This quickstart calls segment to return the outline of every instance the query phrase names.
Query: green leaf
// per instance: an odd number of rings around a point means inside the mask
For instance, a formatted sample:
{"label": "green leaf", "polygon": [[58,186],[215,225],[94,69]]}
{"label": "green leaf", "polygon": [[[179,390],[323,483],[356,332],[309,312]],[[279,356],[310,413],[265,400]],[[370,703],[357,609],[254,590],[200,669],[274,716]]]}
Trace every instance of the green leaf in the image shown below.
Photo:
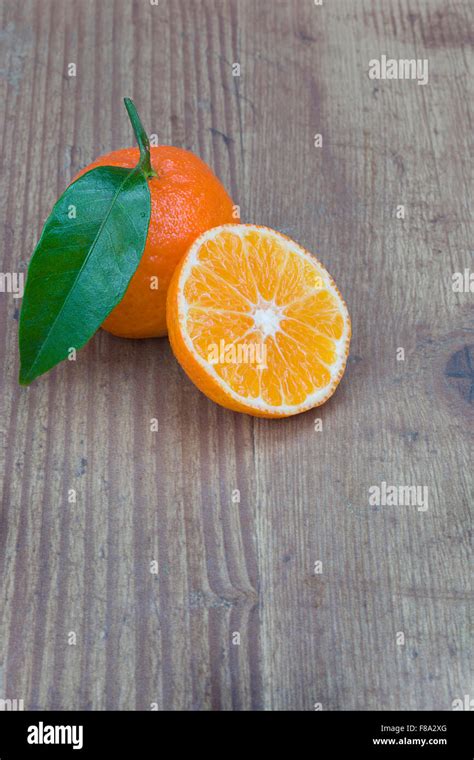
{"label": "green leaf", "polygon": [[47,220],[29,267],[20,319],[19,336],[21,363],[19,383],[26,385],[67,357],[71,348],[80,349],[91,338],[114,307],[120,302],[139,263],[146,241],[151,209],[150,195],[146,173],[140,164],[133,169],[114,167],[99,167],[88,172],[71,184],[57,202]]}

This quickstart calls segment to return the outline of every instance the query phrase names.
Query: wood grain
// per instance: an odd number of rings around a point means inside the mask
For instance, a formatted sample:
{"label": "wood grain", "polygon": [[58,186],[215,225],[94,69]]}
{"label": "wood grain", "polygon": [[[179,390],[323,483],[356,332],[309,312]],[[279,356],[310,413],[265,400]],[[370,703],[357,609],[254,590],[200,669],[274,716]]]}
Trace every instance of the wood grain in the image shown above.
{"label": "wood grain", "polygon": [[[23,698],[28,709],[314,710],[383,709],[451,709],[452,700],[469,692],[469,507],[473,497],[472,464],[474,330],[471,293],[453,293],[451,274],[472,267],[471,168],[472,5],[466,0],[335,0],[316,7],[310,0],[160,0],[156,7],[146,0],[3,0],[0,7],[1,186],[2,272],[24,272],[45,218],[74,173],[97,155],[133,141],[121,98],[133,97],[147,127],[163,141],[193,150],[212,166],[240,205],[243,219],[282,230],[319,255],[340,286],[352,314],[354,334],[348,372],[332,400],[320,409],[283,421],[264,421],[228,412],[202,397],[177,366],[166,340],[124,341],[102,332],[79,354],[27,388],[18,387],[17,323],[20,300],[0,292],[2,507],[0,529],[2,594],[0,698]],[[429,60],[429,82],[368,79],[369,61],[382,55]],[[369,487],[382,483],[428,486],[430,508],[369,506]],[[241,63],[241,77],[232,76],[232,63]],[[77,77],[67,75],[70,62],[77,64]],[[406,219],[397,219],[398,205],[405,205]],[[314,134],[323,135],[322,149],[314,146]],[[159,419],[158,433],[151,432],[150,419]],[[397,632],[405,632],[405,645],[397,645]]]}

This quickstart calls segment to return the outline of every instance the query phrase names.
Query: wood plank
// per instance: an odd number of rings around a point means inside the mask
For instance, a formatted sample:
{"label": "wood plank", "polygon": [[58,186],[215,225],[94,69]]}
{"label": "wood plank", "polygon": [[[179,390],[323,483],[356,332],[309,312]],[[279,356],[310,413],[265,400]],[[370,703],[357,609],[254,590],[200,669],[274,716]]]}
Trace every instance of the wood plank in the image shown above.
{"label": "wood plank", "polygon": [[[351,311],[354,334],[347,373],[333,399],[320,409],[283,421],[258,420],[217,407],[192,386],[175,362],[166,339],[127,342],[101,331],[79,354],[27,388],[18,387],[17,327],[19,300],[0,292],[2,508],[0,522],[1,577],[0,698],[22,698],[29,709],[57,709],[290,710],[405,709],[450,709],[453,698],[469,693],[469,508],[472,497],[473,324],[472,293],[453,293],[451,274],[473,267],[471,206],[470,5],[466,0],[414,0],[309,2],[230,0],[160,0],[159,4],[125,0],[4,0],[0,12],[1,181],[2,273],[25,271],[45,217],[74,174],[98,154],[132,143],[122,97],[133,96],[148,129],[165,142],[193,150],[212,166],[241,208],[242,218],[284,231],[319,256],[336,279]],[[369,60],[382,56],[429,59],[429,82],[368,79]],[[369,505],[369,488],[382,483],[428,487],[429,509]],[[70,62],[77,63],[77,77],[67,76]],[[241,63],[241,77],[231,75],[234,62]],[[323,136],[322,149],[313,146],[316,132]],[[397,645],[396,632],[405,632],[405,646]],[[395,216],[398,205],[405,205],[405,220]],[[150,419],[159,419],[158,433],[151,432]]]}

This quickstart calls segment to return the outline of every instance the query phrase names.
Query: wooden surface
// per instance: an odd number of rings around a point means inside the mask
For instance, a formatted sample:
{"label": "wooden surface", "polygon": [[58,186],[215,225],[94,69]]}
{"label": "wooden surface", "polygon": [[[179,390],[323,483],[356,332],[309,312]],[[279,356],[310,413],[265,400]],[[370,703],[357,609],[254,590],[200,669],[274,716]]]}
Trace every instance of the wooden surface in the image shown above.
{"label": "wooden surface", "polygon": [[[242,218],[282,230],[319,255],[337,281],[352,314],[354,334],[347,373],[333,399],[322,408],[284,421],[258,420],[225,411],[200,395],[176,364],[166,340],[125,341],[100,332],[83,351],[26,389],[18,386],[17,322],[20,300],[0,292],[2,380],[1,645],[0,697],[21,699],[33,709],[314,710],[381,709],[451,709],[453,699],[473,692],[469,668],[469,504],[472,500],[473,365],[474,357],[473,293],[453,293],[452,273],[473,267],[469,180],[472,130],[468,76],[472,74],[470,0],[325,0],[321,8],[309,0],[162,0],[154,7],[146,0],[2,0],[0,13],[1,189],[2,272],[24,272],[45,218],[74,173],[98,154],[133,143],[121,97],[133,96],[147,128],[162,141],[194,150],[213,167],[241,207]],[[368,79],[369,61],[382,55],[429,60],[429,82]],[[369,505],[369,487],[382,483],[429,487],[429,508]],[[234,62],[241,63],[241,77],[231,75]],[[77,64],[77,77],[67,75],[70,62]],[[316,132],[323,135],[322,148],[313,146]],[[151,432],[150,419],[158,418],[159,432]],[[405,219],[396,218],[399,204],[405,205]]]}

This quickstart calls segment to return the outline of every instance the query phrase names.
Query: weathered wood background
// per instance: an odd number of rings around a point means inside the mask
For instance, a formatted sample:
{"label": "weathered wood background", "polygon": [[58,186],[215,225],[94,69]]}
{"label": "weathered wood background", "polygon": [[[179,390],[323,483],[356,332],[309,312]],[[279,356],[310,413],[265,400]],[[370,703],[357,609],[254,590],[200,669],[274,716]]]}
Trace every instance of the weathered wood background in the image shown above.
{"label": "weathered wood background", "polygon": [[[469,502],[472,498],[472,452],[474,361],[473,293],[453,293],[452,273],[473,267],[469,182],[472,156],[469,83],[471,29],[470,0],[325,0],[322,8],[307,0],[160,0],[157,7],[145,0],[2,0],[0,15],[1,181],[1,272],[24,272],[45,218],[74,173],[98,154],[133,143],[122,97],[133,96],[148,129],[165,142],[191,149],[210,163],[240,205],[243,219],[279,228],[319,255],[341,288],[352,314],[354,335],[347,374],[332,400],[321,409],[284,421],[263,421],[227,412],[201,396],[177,366],[166,340],[125,341],[100,332],[82,352],[27,388],[17,386],[18,298],[0,292],[2,377],[1,404],[3,499],[0,536],[2,593],[0,697],[24,699],[26,708],[68,709],[285,710],[407,709],[451,709],[453,699],[472,692],[469,670]],[[429,60],[429,82],[370,80],[369,61],[382,55]],[[428,486],[430,508],[369,506],[368,489],[381,483]],[[68,76],[68,63],[77,64],[77,77]],[[231,73],[234,62],[242,64],[240,78]],[[149,430],[154,416],[160,421],[157,434]],[[77,503],[68,502],[70,488],[77,490]],[[324,145],[315,148],[314,134],[321,133]],[[397,218],[397,206],[405,205],[405,219]]]}

